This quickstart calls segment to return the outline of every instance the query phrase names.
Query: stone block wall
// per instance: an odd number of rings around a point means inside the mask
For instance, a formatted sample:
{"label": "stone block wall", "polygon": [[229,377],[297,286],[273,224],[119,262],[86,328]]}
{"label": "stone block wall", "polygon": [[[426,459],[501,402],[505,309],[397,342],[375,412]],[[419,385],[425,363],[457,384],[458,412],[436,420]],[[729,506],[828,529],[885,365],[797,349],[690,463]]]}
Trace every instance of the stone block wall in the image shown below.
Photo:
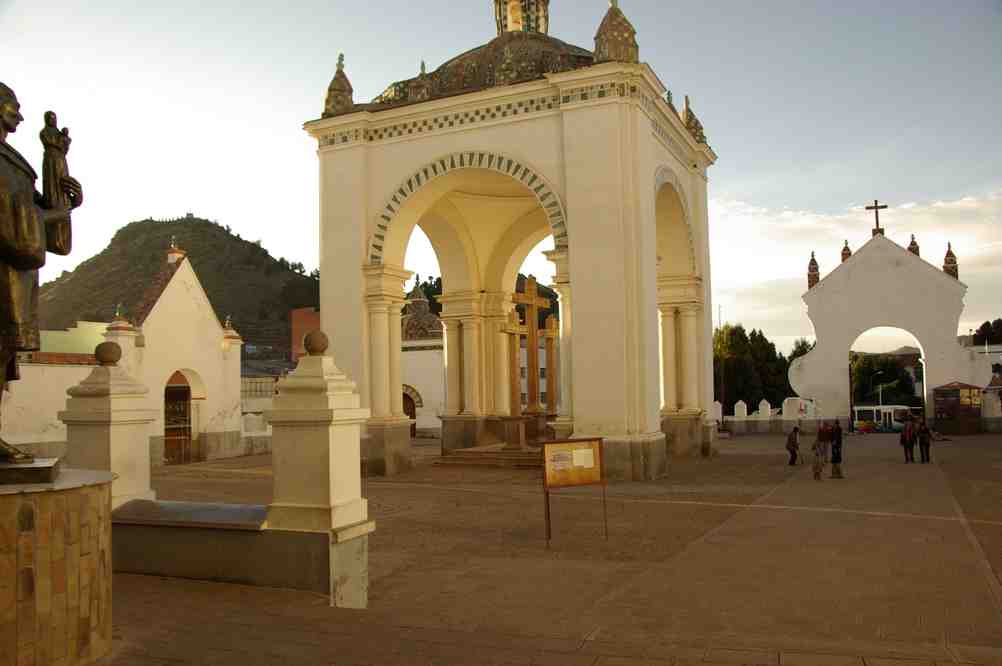
{"label": "stone block wall", "polygon": [[106,654],[110,650],[112,636],[110,482],[102,485],[41,493],[0,495],[0,664],[79,664],[88,663]]}

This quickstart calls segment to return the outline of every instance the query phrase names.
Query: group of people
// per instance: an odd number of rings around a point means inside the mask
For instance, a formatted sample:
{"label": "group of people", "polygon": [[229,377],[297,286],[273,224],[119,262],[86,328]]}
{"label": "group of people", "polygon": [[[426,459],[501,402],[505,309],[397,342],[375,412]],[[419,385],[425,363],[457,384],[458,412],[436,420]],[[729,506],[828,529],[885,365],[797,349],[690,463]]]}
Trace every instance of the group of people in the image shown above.
{"label": "group of people", "polygon": [[[831,462],[831,479],[843,479],[842,464],[843,431],[838,418],[830,423],[821,421],[812,450],[814,454],[813,467],[814,480],[821,480],[824,466]],[[900,434],[900,443],[904,450],[905,463],[915,463],[914,448],[917,443],[920,451],[920,460],[923,464],[931,462],[930,447],[934,433],[923,418],[908,421]],[[800,427],[796,425],[787,437],[786,448],[790,455],[789,466],[796,466],[800,457]]]}
{"label": "group of people", "polygon": [[932,439],[932,431],[924,418],[920,420],[911,420],[906,423],[900,435],[900,443],[904,450],[905,463],[914,463],[914,449],[917,442],[920,450],[920,460],[922,464],[930,463],[930,447]]}
{"label": "group of people", "polygon": [[[838,418],[830,423],[822,421],[819,427],[815,441],[812,448],[814,455],[813,468],[814,480],[821,480],[824,466],[831,462],[831,479],[843,479],[842,464],[843,431]],[[790,455],[789,465],[796,466],[800,453],[800,426],[795,426],[787,438],[786,448]]]}

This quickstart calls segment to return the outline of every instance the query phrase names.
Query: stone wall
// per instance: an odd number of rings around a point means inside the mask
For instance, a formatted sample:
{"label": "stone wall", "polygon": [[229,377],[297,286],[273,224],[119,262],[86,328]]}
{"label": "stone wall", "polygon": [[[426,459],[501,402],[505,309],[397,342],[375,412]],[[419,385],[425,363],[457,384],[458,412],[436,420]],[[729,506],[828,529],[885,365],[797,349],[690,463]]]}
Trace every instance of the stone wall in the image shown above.
{"label": "stone wall", "polygon": [[112,631],[110,483],[56,491],[0,495],[0,617],[0,664],[75,664],[88,663],[106,654],[111,647]]}

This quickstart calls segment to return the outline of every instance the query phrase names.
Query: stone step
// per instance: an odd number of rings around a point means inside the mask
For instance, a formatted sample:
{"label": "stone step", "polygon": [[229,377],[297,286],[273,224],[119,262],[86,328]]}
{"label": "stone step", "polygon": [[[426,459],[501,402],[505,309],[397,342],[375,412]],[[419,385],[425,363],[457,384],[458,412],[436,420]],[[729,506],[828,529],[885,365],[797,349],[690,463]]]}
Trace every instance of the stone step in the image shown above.
{"label": "stone step", "polygon": [[521,468],[542,468],[542,452],[524,451],[505,451],[498,449],[464,449],[451,452],[435,460],[433,464],[438,465],[461,466],[483,466]]}

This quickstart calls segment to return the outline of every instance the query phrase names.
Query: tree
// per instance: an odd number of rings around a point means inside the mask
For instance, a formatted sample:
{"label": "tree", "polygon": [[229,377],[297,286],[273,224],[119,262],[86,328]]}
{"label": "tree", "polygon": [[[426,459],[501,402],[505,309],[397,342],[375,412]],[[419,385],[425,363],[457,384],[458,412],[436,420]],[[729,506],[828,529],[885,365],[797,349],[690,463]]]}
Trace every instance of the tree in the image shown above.
{"label": "tree", "polygon": [[856,405],[875,404],[882,400],[883,404],[892,404],[918,406],[922,405],[922,399],[915,395],[914,381],[911,376],[894,356],[881,354],[851,353],[853,403]]}
{"label": "tree", "polygon": [[987,343],[991,343],[990,339],[992,334],[992,323],[989,321],[985,321],[976,331],[973,338],[973,345],[983,345]]}
{"label": "tree", "polygon": [[814,348],[816,342],[810,342],[805,338],[799,338],[794,342],[794,346],[789,358],[789,362],[791,362],[795,359],[805,355]]}
{"label": "tree", "polygon": [[442,281],[440,276],[433,279],[429,278],[420,283],[420,287],[428,300],[430,305],[430,311],[436,315],[440,315],[442,310],[442,305],[438,302],[437,297],[442,294]]}
{"label": "tree", "polygon": [[1002,318],[997,318],[991,324],[991,335],[990,344],[1002,344]]}

